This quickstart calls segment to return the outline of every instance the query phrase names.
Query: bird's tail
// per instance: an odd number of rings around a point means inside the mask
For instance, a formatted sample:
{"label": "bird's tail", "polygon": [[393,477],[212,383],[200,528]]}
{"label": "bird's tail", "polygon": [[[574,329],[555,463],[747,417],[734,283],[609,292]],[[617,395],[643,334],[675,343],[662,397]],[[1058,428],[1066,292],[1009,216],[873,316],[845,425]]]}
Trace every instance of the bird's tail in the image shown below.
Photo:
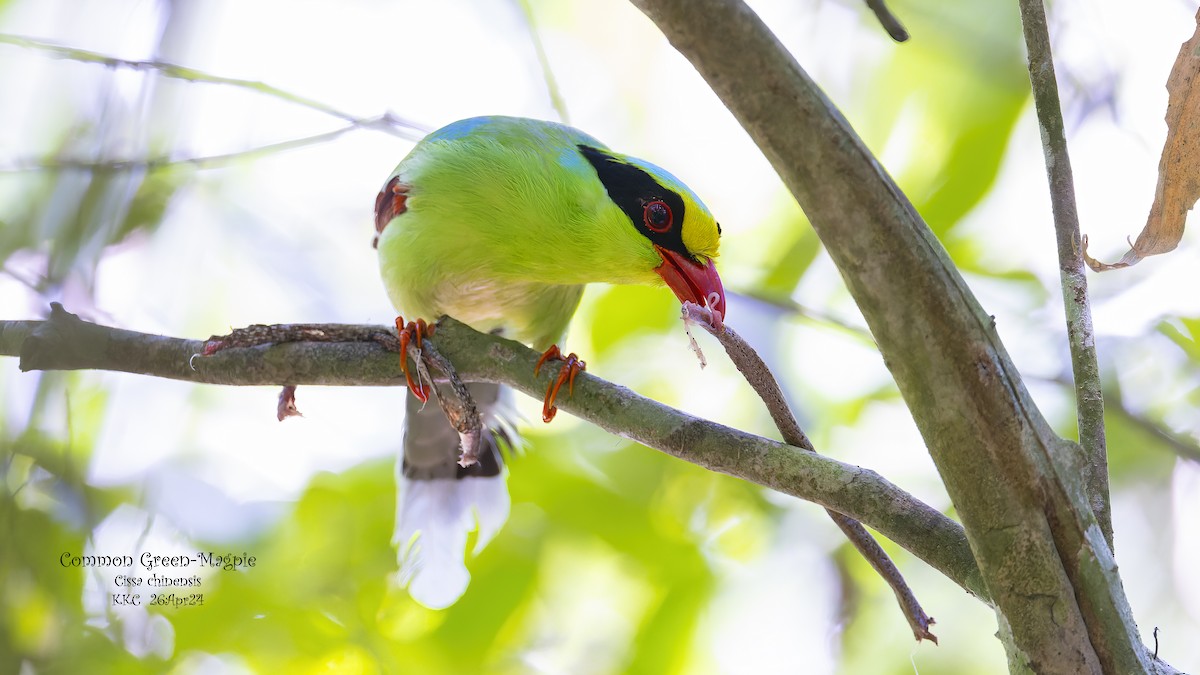
{"label": "bird's tail", "polygon": [[473,553],[477,554],[495,535],[507,519],[510,507],[501,449],[510,445],[514,433],[504,420],[507,398],[499,384],[473,383],[468,386],[486,427],[480,440],[479,463],[467,468],[458,466],[459,437],[437,404],[424,405],[415,397],[408,394],[402,457],[397,461],[398,489],[396,524],[392,544],[397,547],[400,568],[399,581],[416,601],[438,610],[454,603],[465,591],[470,578],[464,559],[469,531],[478,530]]}

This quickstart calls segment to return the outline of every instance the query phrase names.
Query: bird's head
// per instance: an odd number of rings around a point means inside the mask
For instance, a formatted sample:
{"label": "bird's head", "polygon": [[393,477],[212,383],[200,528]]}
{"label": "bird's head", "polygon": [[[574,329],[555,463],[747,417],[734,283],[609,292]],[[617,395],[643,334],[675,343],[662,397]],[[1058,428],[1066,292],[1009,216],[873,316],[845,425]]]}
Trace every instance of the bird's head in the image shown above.
{"label": "bird's head", "polygon": [[578,149],[595,170],[610,199],[626,216],[647,247],[653,250],[661,261],[654,269],[681,302],[689,301],[710,309],[716,326],[721,327],[726,311],[725,293],[714,262],[719,250],[720,227],[708,209],[690,189],[667,171],[645,161],[581,144]]}

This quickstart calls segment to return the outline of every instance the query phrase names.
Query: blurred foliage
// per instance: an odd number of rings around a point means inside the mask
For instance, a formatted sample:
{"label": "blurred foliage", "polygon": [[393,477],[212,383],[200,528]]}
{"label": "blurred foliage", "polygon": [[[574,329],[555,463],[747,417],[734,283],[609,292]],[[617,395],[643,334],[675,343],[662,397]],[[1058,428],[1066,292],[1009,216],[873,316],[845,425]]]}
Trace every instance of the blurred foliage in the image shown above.
{"label": "blurred foliage", "polygon": [[[522,672],[531,653],[542,652],[568,672],[612,672],[588,666],[599,646],[613,671],[655,673],[687,672],[691,638],[715,584],[711,557],[751,557],[765,544],[762,520],[775,511],[756,488],[629,446],[604,452],[596,466],[607,478],[605,486],[579,473],[573,454],[536,441],[530,451],[513,458],[510,484],[514,503],[513,520],[473,564],[474,579],[465,598],[444,612],[425,609],[388,584],[396,563],[390,541],[395,494],[390,461],[370,462],[341,473],[317,475],[287,515],[261,538],[238,542],[195,542],[196,550],[247,551],[258,558],[256,568],[215,572],[203,582],[204,606],[157,609],[174,624],[174,656],[169,660],[137,659],[87,625],[79,603],[85,570],[65,571],[56,563],[63,552],[83,552],[87,531],[55,520],[70,487],[41,469],[57,496],[43,503],[28,496],[32,482],[6,486],[3,514],[6,540],[22,544],[0,560],[0,587],[4,588],[2,669],[14,673],[25,659],[39,672],[93,672],[104,666],[115,672],[161,672],[189,661],[199,652],[231,655],[254,672],[304,672],[319,664],[339,670],[371,672],[391,670],[377,664],[395,664],[404,672]],[[577,642],[597,619],[587,615],[566,618],[553,607],[563,601],[552,594],[614,566],[625,576],[643,580],[636,590],[635,634],[627,646]],[[34,473],[27,442],[8,448],[8,480]],[[611,599],[612,588],[583,589],[600,605]],[[733,517],[743,524],[714,538],[713,527]],[[100,493],[111,504],[131,497],[120,490]],[[105,511],[91,498],[90,517],[100,518]]]}
{"label": "blurred foliage", "polygon": [[[59,556],[95,547],[105,523],[137,524],[144,538],[172,525],[140,481],[98,482],[93,451],[119,423],[161,411],[114,409],[114,381],[77,374],[0,372],[0,528],[0,672],[117,672],[690,673],[743,672],[716,657],[734,630],[722,613],[793,652],[817,644],[838,659],[841,672],[985,672],[1003,662],[986,609],[885,541],[938,623],[943,647],[915,653],[887,588],[820,518],[819,510],[565,421],[531,433],[527,450],[510,459],[513,516],[497,538],[470,565],[473,580],[462,600],[443,612],[422,608],[392,584],[397,562],[390,541],[395,501],[392,460],[373,457],[336,472],[320,472],[264,526],[238,538],[183,537],[192,550],[247,551],[259,560],[255,568],[204,573],[202,607],[145,608],[120,613],[88,604],[96,570],[60,567]],[[335,261],[344,232],[297,242],[300,221],[245,218],[256,183],[244,174],[205,183],[195,167],[100,168],[60,168],[0,174],[0,263],[41,301],[74,288],[76,305],[94,300],[101,265],[124,248],[168,238],[177,256],[205,260],[208,286],[182,303],[185,316],[221,314],[224,298],[263,292],[269,300],[302,296],[329,313],[344,300],[318,285],[348,272]],[[1018,122],[1028,113],[1028,94],[1015,5],[982,1],[952,4],[894,3],[915,39],[854,76],[860,99],[847,112],[962,269],[1039,308],[1058,296],[1032,270],[984,264],[980,239],[958,227],[993,190]],[[867,345],[848,301],[811,228],[789,202],[757,225],[751,242],[763,264],[742,274],[741,295],[762,299],[765,318],[754,335],[782,367],[811,345],[792,319],[833,326],[829,340]],[[1114,489],[1166,491],[1177,468],[1178,443],[1196,444],[1190,429],[1169,430],[1167,412],[1200,408],[1200,318],[1172,317],[1160,322],[1152,352],[1179,351],[1170,386],[1182,396],[1155,398],[1126,383],[1147,346],[1143,340],[1112,350],[1108,428]],[[121,70],[100,69],[94,77],[101,84],[53,112],[34,144],[47,164],[60,157],[173,156],[175,103],[146,80],[127,106]],[[619,286],[589,294],[579,335],[599,364],[647,379],[642,389],[673,404],[689,400],[688,386],[645,371],[645,342],[678,330],[676,301],[660,289]],[[818,414],[817,439],[865,426],[872,411],[903,409],[894,385],[868,382],[852,396],[832,397],[794,368],[779,368],[800,410]],[[771,557],[796,564],[807,565],[758,582],[794,596],[766,598],[796,610],[785,629],[806,626],[812,634],[772,637],[776,613],[734,613],[726,596],[739,574],[759,576]],[[220,395],[207,389],[190,397],[174,426],[185,429],[179,455],[165,464],[187,473],[183,456]],[[728,392],[736,383],[708,391],[749,431],[774,435],[757,403]],[[213,192],[220,206],[173,229],[163,225],[190,189]],[[165,260],[154,288],[138,288],[135,303],[173,305],[177,262]],[[559,29],[595,8],[535,1],[522,8]],[[888,428],[867,437],[891,471],[914,471]],[[186,3],[163,1],[167,24],[154,53],[174,53]],[[211,240],[248,222],[258,226],[232,248]],[[249,267],[259,273],[234,285],[216,283]],[[1069,410],[1052,419],[1061,434],[1073,433]],[[792,653],[793,662],[823,669],[816,654]],[[340,110],[286,93],[283,98],[307,108]],[[200,217],[215,215],[238,222],[223,231]],[[558,39],[544,35],[551,69]],[[189,69],[189,78],[210,83],[220,78]],[[306,194],[272,194],[275,201],[302,201]],[[560,70],[566,103],[576,91]],[[303,270],[309,260],[321,260],[329,270]],[[258,94],[283,91],[251,82]],[[1060,396],[1070,388],[1046,378]],[[11,4],[0,0],[0,26]],[[1178,601],[1162,589],[1163,606]]]}
{"label": "blurred foliage", "polygon": [[1200,362],[1200,318],[1177,317],[1175,322],[1165,322],[1159,325],[1159,331],[1166,336],[1181,349],[1185,352],[1191,362]]}

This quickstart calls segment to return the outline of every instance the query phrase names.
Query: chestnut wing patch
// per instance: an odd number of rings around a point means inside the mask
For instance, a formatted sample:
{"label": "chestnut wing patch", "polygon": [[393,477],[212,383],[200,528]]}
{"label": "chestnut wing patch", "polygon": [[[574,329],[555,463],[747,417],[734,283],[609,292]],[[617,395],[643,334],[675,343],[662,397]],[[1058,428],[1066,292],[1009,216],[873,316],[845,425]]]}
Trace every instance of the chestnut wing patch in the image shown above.
{"label": "chestnut wing patch", "polygon": [[393,218],[406,212],[407,208],[406,203],[410,189],[409,185],[401,183],[398,176],[394,176],[377,196],[375,206],[375,221],[376,233],[373,240],[373,248],[377,248],[379,237]]}

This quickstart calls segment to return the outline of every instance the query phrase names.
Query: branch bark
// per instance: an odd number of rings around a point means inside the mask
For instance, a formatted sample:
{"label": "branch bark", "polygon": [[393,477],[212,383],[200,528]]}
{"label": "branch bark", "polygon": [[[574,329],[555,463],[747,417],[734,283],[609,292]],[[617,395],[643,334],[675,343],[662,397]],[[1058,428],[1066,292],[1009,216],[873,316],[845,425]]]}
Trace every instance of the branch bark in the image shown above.
{"label": "branch bark", "polygon": [[[735,366],[763,401],[784,441],[793,446],[815,453],[816,449],[792,412],[776,379],[758,353],[728,325],[715,326],[710,309],[684,301],[682,311],[685,322],[700,324],[718,340]],[[938,639],[929,629],[936,621],[926,613],[897,567],[882,548],[861,523],[833,510],[825,509],[831,518],[852,544],[892,589],[917,641],[930,640],[937,645]]]}
{"label": "branch bark", "polygon": [[[611,432],[705,468],[738,477],[810,501],[865,523],[937,569],[968,592],[987,602],[988,596],[960,525],[871,471],[695,417],[643,397],[585,372],[577,378],[573,396],[559,398],[558,407]],[[50,321],[0,321],[0,355],[21,356],[21,370],[110,370],[201,383],[242,386],[317,385],[404,386],[396,355],[370,339],[389,328],[381,326],[330,326],[331,330],[366,342],[301,342],[246,348],[228,347],[209,357],[199,357],[206,343],[106,327],[81,320],[54,303]],[[442,318],[431,341],[465,381],[501,382],[540,400],[554,373],[532,374],[539,354],[516,342],[480,333],[450,318]]]}
{"label": "branch bark", "polygon": [[1072,173],[1051,50],[1045,11],[1042,0],[1019,0],[1027,49],[1030,79],[1041,133],[1051,197],[1060,269],[1060,283],[1063,295],[1077,406],[1077,416],[1080,442],[1086,453],[1085,480],[1091,507],[1110,547],[1113,543],[1103,396],[1090,305]]}
{"label": "branch bark", "polygon": [[1140,640],[1109,549],[1094,518],[1079,477],[1083,463],[1078,445],[1056,437],[1032,401],[992,324],[925,223],[841,115],[752,10],[739,0],[633,0],[663,31],[671,43],[689,59],[763,151],[808,216],[863,313],[962,518],[969,541],[996,607],[1012,670],[1046,673],[1153,672],[1156,668]]}

